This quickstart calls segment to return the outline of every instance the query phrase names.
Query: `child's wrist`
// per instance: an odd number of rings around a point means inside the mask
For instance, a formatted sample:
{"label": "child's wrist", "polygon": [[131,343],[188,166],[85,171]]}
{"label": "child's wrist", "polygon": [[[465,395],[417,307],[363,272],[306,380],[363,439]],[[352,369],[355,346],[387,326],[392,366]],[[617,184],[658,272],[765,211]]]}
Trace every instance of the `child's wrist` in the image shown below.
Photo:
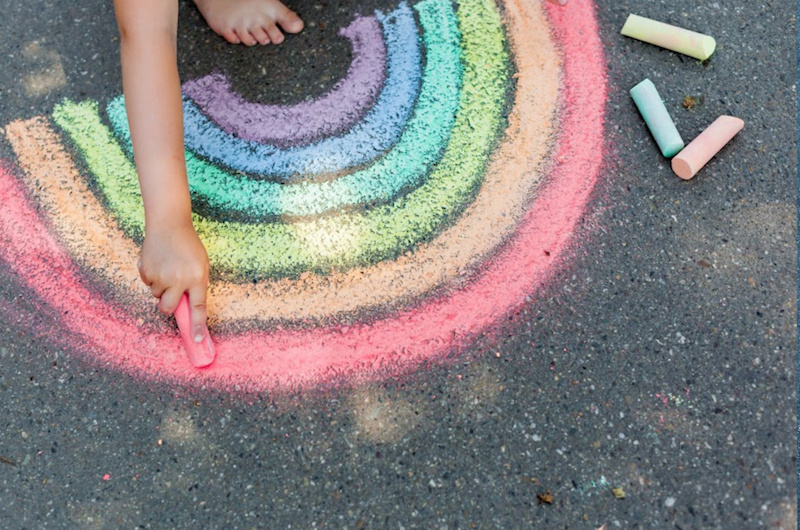
{"label": "child's wrist", "polygon": [[155,235],[190,229],[194,230],[191,214],[191,209],[186,212],[173,211],[163,215],[153,216],[149,218],[146,217],[145,226],[145,235]]}

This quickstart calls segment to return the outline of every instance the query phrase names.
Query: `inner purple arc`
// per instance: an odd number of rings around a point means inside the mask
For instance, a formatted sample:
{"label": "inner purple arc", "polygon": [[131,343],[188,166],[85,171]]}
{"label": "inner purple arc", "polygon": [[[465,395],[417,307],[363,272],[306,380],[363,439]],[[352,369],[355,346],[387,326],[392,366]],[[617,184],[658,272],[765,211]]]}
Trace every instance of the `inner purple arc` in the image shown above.
{"label": "inner purple arc", "polygon": [[292,105],[271,105],[249,102],[233,90],[229,81],[224,75],[216,73],[183,83],[183,92],[195,102],[207,116],[228,133],[249,141],[273,144],[283,147],[308,143],[342,132],[357,122],[374,103],[385,81],[386,69],[386,48],[379,23],[374,16],[363,17],[359,16],[348,26],[338,32],[351,41],[353,59],[346,75],[326,95],[313,100]]}

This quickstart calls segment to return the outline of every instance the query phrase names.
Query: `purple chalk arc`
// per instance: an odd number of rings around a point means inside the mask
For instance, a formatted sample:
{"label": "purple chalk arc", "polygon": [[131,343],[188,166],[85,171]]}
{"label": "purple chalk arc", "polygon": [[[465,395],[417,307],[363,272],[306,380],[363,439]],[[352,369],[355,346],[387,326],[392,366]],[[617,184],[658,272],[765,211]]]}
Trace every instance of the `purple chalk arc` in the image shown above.
{"label": "purple chalk arc", "polygon": [[288,106],[263,104],[246,101],[241,95],[233,91],[230,81],[222,74],[216,73],[183,83],[183,92],[214,122],[226,132],[248,141],[286,146],[315,142],[325,136],[338,134],[357,122],[375,101],[384,85],[386,73],[386,49],[380,25],[375,16],[358,17],[348,26],[340,30],[339,34],[351,42],[353,59],[346,75],[323,97],[310,101]]}

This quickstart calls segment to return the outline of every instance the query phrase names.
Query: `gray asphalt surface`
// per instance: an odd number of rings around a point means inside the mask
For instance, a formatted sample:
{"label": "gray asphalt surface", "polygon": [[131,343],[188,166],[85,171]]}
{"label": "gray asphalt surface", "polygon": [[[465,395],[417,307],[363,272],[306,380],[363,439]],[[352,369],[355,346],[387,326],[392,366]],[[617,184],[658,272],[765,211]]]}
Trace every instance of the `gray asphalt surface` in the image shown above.
{"label": "gray asphalt surface", "polygon": [[[29,313],[28,294],[0,264],[0,302],[18,308],[21,320],[0,322],[0,457],[0,528],[594,528],[796,528],[797,141],[796,120],[796,1],[597,1],[609,69],[607,140],[612,152],[567,266],[538,300],[511,318],[497,336],[479,339],[453,367],[432,366],[398,382],[254,399],[148,384],[82,361],[46,337],[30,335],[23,321],[49,318]],[[121,92],[116,32],[111,3],[98,0],[4,2],[0,27],[0,123],[49,112],[62,97],[106,99]],[[314,4],[304,0],[292,5],[309,23],[304,33],[267,52],[270,70],[252,74],[257,51],[228,46],[214,36],[188,2],[181,3],[181,75],[194,78],[224,65],[244,94],[263,101],[288,103],[329,89],[350,60],[342,40],[329,37],[357,11],[369,12],[377,3]],[[685,138],[692,138],[721,113],[742,117],[747,127],[696,179],[684,183],[670,172],[626,92],[646,76],[655,82]],[[706,65],[620,36],[618,31],[630,11],[703,31],[718,38],[718,51]],[[52,55],[30,53],[31,42],[57,53],[66,82],[52,90],[32,91],[25,77],[52,65]],[[9,146],[2,141],[0,159],[12,160]],[[681,104],[690,95],[698,104],[688,111]],[[623,488],[625,499],[616,498],[611,488]],[[539,500],[549,490],[552,504]]]}

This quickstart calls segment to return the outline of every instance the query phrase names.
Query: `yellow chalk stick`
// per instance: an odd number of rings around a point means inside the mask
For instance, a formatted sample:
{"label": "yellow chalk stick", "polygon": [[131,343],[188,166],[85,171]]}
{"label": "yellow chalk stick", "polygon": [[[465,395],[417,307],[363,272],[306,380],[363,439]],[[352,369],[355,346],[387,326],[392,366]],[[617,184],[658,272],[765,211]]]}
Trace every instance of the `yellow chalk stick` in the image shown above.
{"label": "yellow chalk stick", "polygon": [[716,43],[713,37],[674,26],[636,15],[630,14],[621,31],[622,35],[646,42],[702,60],[708,59],[715,51]]}
{"label": "yellow chalk stick", "polygon": [[689,180],[694,176],[744,127],[744,121],[738,118],[723,115],[716,120],[676,156],[672,160],[673,171],[682,179]]}

